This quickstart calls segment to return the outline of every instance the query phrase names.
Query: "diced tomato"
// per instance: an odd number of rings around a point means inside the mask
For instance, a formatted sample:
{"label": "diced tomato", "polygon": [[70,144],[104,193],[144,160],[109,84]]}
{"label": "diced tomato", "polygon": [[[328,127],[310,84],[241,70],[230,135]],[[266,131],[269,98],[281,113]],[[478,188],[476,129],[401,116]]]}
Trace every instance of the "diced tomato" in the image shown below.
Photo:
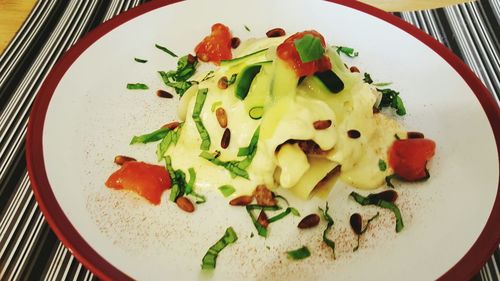
{"label": "diced tomato", "polygon": [[221,60],[228,60],[232,58],[231,47],[231,40],[232,36],[228,27],[220,23],[217,23],[212,26],[210,35],[205,37],[195,48],[195,52],[197,56],[201,61],[208,62],[213,62],[218,65]]}
{"label": "diced tomato", "polygon": [[121,168],[112,174],[108,179],[105,184],[109,188],[130,190],[135,192],[146,199],[153,204],[158,205],[160,202],[161,196],[163,192],[171,187],[171,180],[169,175],[165,168],[166,167],[149,164],[142,162],[130,161],[124,163]]}
{"label": "diced tomato", "polygon": [[426,163],[435,155],[435,142],[431,140],[422,138],[416,139],[408,139],[396,140],[394,142],[389,150],[389,164],[399,178],[409,181],[415,181],[423,179],[427,176],[426,167]]}
{"label": "diced tomato", "polygon": [[303,37],[304,35],[309,34],[320,39],[322,44],[323,48],[326,48],[325,40],[321,34],[314,30],[307,31],[296,33],[286,39],[283,43],[279,45],[277,49],[277,53],[278,57],[287,62],[294,70],[299,77],[315,74],[313,73],[318,72],[329,70],[332,68],[329,58],[325,54],[318,60],[305,63],[301,60],[300,56],[295,47],[294,41]]}

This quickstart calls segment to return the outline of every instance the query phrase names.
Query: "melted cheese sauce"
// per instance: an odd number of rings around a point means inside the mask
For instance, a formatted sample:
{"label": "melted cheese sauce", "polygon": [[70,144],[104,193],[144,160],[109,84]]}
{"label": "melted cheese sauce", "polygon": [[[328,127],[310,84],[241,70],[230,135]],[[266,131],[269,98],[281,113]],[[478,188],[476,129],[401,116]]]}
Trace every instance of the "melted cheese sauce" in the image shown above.
{"label": "melted cheese sauce", "polygon": [[[397,134],[404,135],[404,131],[395,120],[380,113],[374,115],[373,108],[380,99],[380,95],[373,86],[364,83],[360,74],[350,72],[335,51],[328,49],[327,54],[331,60],[334,71],[346,85],[340,93],[333,94],[315,76],[307,77],[297,86],[298,79],[292,69],[275,56],[276,48],[285,37],[248,40],[239,46],[236,58],[267,48],[268,50],[247,58],[224,65],[215,70],[214,77],[191,87],[182,97],[178,111],[179,116],[184,122],[177,145],[170,147],[166,154],[171,156],[173,168],[185,170],[192,167],[197,173],[197,187],[203,189],[214,189],[225,184],[230,184],[237,190],[233,196],[252,193],[257,185],[264,184],[271,189],[288,188],[299,197],[307,199],[318,182],[337,166],[341,166],[340,179],[353,186],[366,189],[376,188],[383,184],[386,176],[393,173],[389,167],[384,171],[379,170],[379,160],[387,161],[387,152]],[[210,136],[211,142],[210,152],[220,151],[219,159],[223,161],[242,160],[237,154],[239,148],[248,146],[255,130],[260,126],[260,135],[255,156],[247,170],[250,178],[233,177],[226,169],[199,157],[201,139],[192,116],[197,93],[200,88],[208,88],[208,93],[200,117]],[[252,83],[247,97],[242,101],[235,96],[235,84],[231,85],[226,89],[218,89],[217,82],[223,76],[230,77],[235,73],[239,73],[246,65],[273,60],[264,64]],[[231,137],[228,148],[223,149],[220,144],[224,129],[220,127],[213,109],[221,106],[226,111]],[[297,144],[286,142],[292,140],[313,140],[325,153],[321,156],[306,155]],[[257,105],[265,108],[262,119],[256,120],[249,117],[249,110]],[[318,131],[312,124],[318,120],[332,120],[332,126]],[[348,130],[360,131],[360,137],[355,139],[348,137]],[[205,73],[196,78],[205,77]]]}

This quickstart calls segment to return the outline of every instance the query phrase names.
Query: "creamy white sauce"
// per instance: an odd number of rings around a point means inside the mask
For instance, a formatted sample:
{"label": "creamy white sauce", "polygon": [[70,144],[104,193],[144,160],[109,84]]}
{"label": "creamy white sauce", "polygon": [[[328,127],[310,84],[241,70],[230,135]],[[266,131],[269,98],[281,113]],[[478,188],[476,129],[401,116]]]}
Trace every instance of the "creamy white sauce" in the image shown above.
{"label": "creamy white sauce", "polygon": [[[374,114],[372,108],[380,98],[379,93],[362,81],[362,77],[357,73],[350,73],[344,66],[338,55],[332,50],[327,51],[335,72],[345,84],[344,90],[337,94],[330,93],[317,78],[308,77],[299,86],[295,86],[297,81],[292,69],[275,57],[275,50],[277,45],[283,41],[285,37],[248,40],[240,45],[234,57],[238,57],[268,48],[266,52],[241,62],[220,67],[215,70],[214,77],[190,88],[181,99],[178,113],[181,120],[185,121],[177,144],[170,147],[166,154],[171,156],[173,168],[185,170],[192,167],[197,173],[196,188],[213,189],[228,183],[238,190],[234,195],[251,194],[257,185],[263,184],[272,189],[280,187],[288,188],[300,197],[307,198],[314,187],[326,174],[339,165],[341,166],[340,178],[347,183],[356,187],[370,189],[382,185],[386,176],[392,173],[389,167],[384,171],[379,170],[379,160],[387,162],[387,151],[394,140],[395,133],[405,133],[397,122],[381,113]],[[211,144],[209,152],[220,151],[219,159],[223,161],[243,160],[237,155],[239,148],[248,146],[256,129],[260,126],[261,130],[256,153],[250,166],[246,169],[250,178],[234,177],[226,169],[199,157],[201,139],[192,116],[197,93],[200,88],[208,88],[208,93],[201,114],[201,119],[210,136]],[[248,95],[243,102],[234,95],[235,84],[225,89],[219,89],[216,82],[223,76],[230,77],[234,73],[239,73],[246,65],[267,60],[274,61],[263,66],[260,73],[255,77]],[[317,143],[322,150],[329,151],[323,158],[307,157],[297,144],[283,144],[289,140],[311,140]],[[214,103],[226,111],[231,137],[228,148],[223,149],[220,144],[224,129],[220,127],[215,114],[212,110]],[[253,106],[264,106],[263,119],[257,120],[250,118],[248,112]],[[332,124],[329,128],[318,130],[314,128],[313,123],[318,120],[331,120]],[[358,130],[361,136],[355,140],[346,133],[350,130]],[[281,150],[276,151],[281,145]]]}

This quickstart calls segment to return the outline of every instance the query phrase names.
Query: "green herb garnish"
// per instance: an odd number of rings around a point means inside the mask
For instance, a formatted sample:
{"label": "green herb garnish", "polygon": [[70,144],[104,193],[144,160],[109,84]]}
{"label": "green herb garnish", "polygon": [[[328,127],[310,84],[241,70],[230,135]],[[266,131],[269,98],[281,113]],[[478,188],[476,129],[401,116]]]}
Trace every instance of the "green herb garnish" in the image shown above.
{"label": "green herb garnish", "polygon": [[397,177],[395,176],[397,175],[393,174],[385,177],[385,181],[388,187],[389,186],[391,188],[395,188],[395,187],[392,182],[392,179]]}
{"label": "green herb garnish", "polygon": [[134,58],[135,61],[141,63],[146,63],[148,60],[138,58]]}
{"label": "green herb garnish", "polygon": [[173,57],[178,57],[177,55],[165,47],[158,44],[155,44],[155,47],[165,52]]}
{"label": "green herb garnish", "polygon": [[319,208],[319,209],[322,213],[323,217],[327,222],[327,226],[324,231],[323,234],[322,239],[323,237],[323,242],[332,249],[334,259],[336,258],[335,253],[335,245],[334,241],[327,238],[327,234],[334,224],[334,222],[332,218],[328,213],[329,207],[327,201],[326,206],[324,211],[322,208]]}
{"label": "green herb garnish", "polygon": [[211,162],[216,165],[224,167],[224,168],[230,172],[232,176],[238,176],[242,177],[249,180],[249,176],[245,168],[240,168],[238,164],[241,162],[239,161],[224,161],[220,160],[213,154],[203,150],[199,156]]}
{"label": "green herb garnish", "polygon": [[213,103],[211,107],[211,112],[215,112],[216,109],[222,105],[222,102],[221,101],[217,101]]}
{"label": "green herb garnish", "polygon": [[194,186],[196,178],[196,174],[194,169],[193,168],[189,168],[188,170],[189,176],[190,176],[189,181],[185,186],[185,193],[186,195],[190,195],[198,199],[196,201],[195,203],[198,204],[205,203],[206,201],[206,197],[195,192],[194,190]]}
{"label": "green herb garnish", "polygon": [[365,233],[368,227],[371,222],[372,221],[379,216],[379,212],[377,212],[376,215],[375,215],[368,220],[365,226],[357,236],[357,244],[355,248],[353,248],[353,252],[358,250],[360,243],[359,245],[360,236]]}
{"label": "green herb garnish", "polygon": [[306,246],[304,246],[300,248],[295,250],[289,251],[287,252],[288,258],[292,259],[293,260],[301,260],[306,258],[310,256],[311,254],[309,250]]}
{"label": "green herb garnish", "polygon": [[373,81],[370,75],[370,74],[365,72],[364,75],[363,81],[366,83],[371,84],[373,83]]}
{"label": "green herb garnish", "polygon": [[248,31],[250,32],[250,28],[246,25],[244,25],[244,28]]}
{"label": "green herb garnish", "polygon": [[209,249],[202,259],[201,269],[214,269],[216,266],[216,260],[220,252],[227,246],[235,242],[238,238],[235,232],[232,227],[228,227],[223,236],[212,246]]}
{"label": "green herb garnish", "polygon": [[177,69],[165,72],[166,71],[158,71],[165,85],[174,88],[177,94],[181,96],[185,93],[185,91],[191,87],[194,81],[187,81],[195,73],[198,62],[196,59],[193,63],[190,63],[188,59],[188,55],[179,58],[177,65]]}
{"label": "green herb garnish", "polygon": [[214,77],[214,71],[212,70],[210,71],[209,71],[201,81],[201,82],[205,81]]}
{"label": "green herb garnish", "polygon": [[231,185],[223,185],[219,187],[218,186],[219,191],[223,194],[223,196],[227,198],[229,196],[235,192],[236,191],[234,187]]}
{"label": "green herb garnish", "polygon": [[237,74],[235,73],[233,74],[232,74],[230,78],[227,82],[227,86],[229,86],[235,83],[236,82]]}
{"label": "green herb garnish", "polygon": [[268,233],[266,228],[258,222],[257,218],[255,216],[252,211],[253,209],[257,209],[258,208],[253,208],[250,206],[256,206],[261,207],[263,206],[253,205],[247,205],[246,208],[246,210],[250,217],[259,235],[263,237],[267,237]]}
{"label": "green herb garnish", "polygon": [[201,151],[202,150],[209,150],[211,142],[210,137],[207,130],[206,129],[203,124],[200,115],[206,98],[208,91],[209,90],[207,88],[199,89],[197,94],[195,103],[192,115],[192,117],[196,125],[198,131],[200,135],[202,142],[200,146]]}
{"label": "green herb garnish", "polygon": [[134,136],[131,141],[130,144],[143,143],[143,144],[157,141],[163,139],[167,135],[170,130],[167,128],[161,128],[153,132],[146,134],[138,136]]}
{"label": "green herb garnish", "polygon": [[384,87],[388,86],[392,84],[392,82],[382,82],[378,83],[373,83],[374,86],[379,87]]}
{"label": "green herb garnish", "polygon": [[174,202],[178,199],[177,198],[183,195],[185,191],[186,187],[185,173],[181,170],[175,170],[172,166],[172,164],[170,156],[165,156],[165,158],[166,168],[170,176],[171,180],[171,190],[169,198],[170,201]]}
{"label": "green herb garnish", "polygon": [[150,88],[145,84],[141,83],[140,83],[128,83],[126,86],[127,89],[132,90],[146,90]]}
{"label": "green herb garnish", "polygon": [[279,214],[272,217],[268,219],[268,223],[272,223],[277,221],[285,217],[289,214],[291,213],[295,216],[300,216],[300,213],[296,209],[292,207],[287,207],[286,210]]}
{"label": "green herb garnish", "polygon": [[382,159],[379,159],[378,164],[379,170],[382,171],[386,171],[387,167],[387,166],[386,162]]}
{"label": "green herb garnish", "polygon": [[252,137],[248,146],[246,147],[239,148],[237,156],[249,156],[253,154],[255,154],[259,137],[260,131],[260,127],[257,127]]}
{"label": "green herb garnish", "polygon": [[384,108],[385,107],[390,107],[395,109],[397,114],[401,116],[405,115],[406,111],[402,100],[399,96],[399,92],[397,92],[391,89],[377,89],[378,91],[382,93],[382,98],[378,107],[380,109]]}
{"label": "green herb garnish", "polygon": [[301,38],[294,40],[294,44],[302,62],[305,63],[317,60],[321,58],[324,54],[325,50],[320,39],[310,34],[306,34]]}
{"label": "green herb garnish", "polygon": [[351,192],[349,196],[351,196],[355,201],[361,205],[365,206],[366,205],[375,205],[380,207],[383,208],[391,210],[394,214],[396,218],[396,232],[400,232],[404,227],[404,225],[402,217],[399,208],[394,204],[390,202],[377,198],[374,194],[370,194],[366,197],[363,196],[353,191],[354,192]]}
{"label": "green herb garnish", "polygon": [[175,145],[177,143],[183,123],[181,123],[178,127],[173,130],[169,130],[166,135],[158,145],[157,148],[156,152],[158,161],[161,161],[169,147],[173,144]]}
{"label": "green herb garnish", "polygon": [[352,58],[353,57],[357,57],[359,54],[359,52],[355,51],[353,48],[341,46],[337,46],[336,49],[336,50],[338,54],[342,53]]}

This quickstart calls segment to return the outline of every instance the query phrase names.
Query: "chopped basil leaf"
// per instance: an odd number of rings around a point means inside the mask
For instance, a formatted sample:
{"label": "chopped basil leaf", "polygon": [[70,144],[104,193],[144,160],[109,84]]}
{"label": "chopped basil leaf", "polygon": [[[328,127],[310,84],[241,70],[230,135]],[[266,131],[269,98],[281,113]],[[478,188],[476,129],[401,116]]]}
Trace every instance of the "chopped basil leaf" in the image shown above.
{"label": "chopped basil leaf", "polygon": [[277,205],[273,206],[267,206],[254,204],[250,204],[245,207],[249,210],[257,210],[272,211],[276,211],[282,209],[281,207]]}
{"label": "chopped basil leaf", "polygon": [[353,48],[341,46],[337,46],[336,49],[336,50],[338,54],[342,53],[348,56],[349,57],[357,57],[359,54],[359,52],[355,51]]}
{"label": "chopped basil leaf", "polygon": [[145,84],[141,83],[128,83],[126,87],[128,88],[126,89],[133,90],[146,90],[150,88]]}
{"label": "chopped basil leaf", "polygon": [[260,127],[257,127],[252,137],[248,146],[239,149],[238,152],[237,156],[248,156],[254,154],[256,151],[258,141],[260,132]]}
{"label": "chopped basil leaf", "polygon": [[394,214],[396,218],[396,232],[400,232],[404,227],[404,225],[402,217],[399,208],[394,204],[393,203],[376,198],[377,197],[372,194],[371,194],[366,197],[363,196],[353,191],[349,194],[355,201],[361,205],[365,206],[366,205],[375,205],[380,207],[383,208],[391,210]]}
{"label": "chopped basil leaf", "polygon": [[[289,206],[286,210],[279,214],[272,217],[268,219],[268,223],[272,223],[277,221],[285,217],[289,214],[292,213],[297,216],[298,211],[294,208],[290,207]],[[293,208],[293,213],[292,211]],[[300,214],[299,215],[300,217]]]}
{"label": "chopped basil leaf", "polygon": [[374,86],[379,87],[383,87],[388,86],[392,84],[392,82],[383,82],[379,83],[373,83]]}
{"label": "chopped basil leaf", "polygon": [[[250,217],[259,235],[263,237],[267,237],[267,230],[264,226],[259,223],[252,211],[254,208],[250,207],[253,206],[257,206],[259,205],[247,205],[246,208],[246,210]],[[262,206],[258,206],[260,207],[262,207]]]}
{"label": "chopped basil leaf", "polygon": [[396,188],[395,187],[392,183],[391,181],[393,181],[391,180],[397,176],[394,174],[390,175],[385,177],[385,181],[387,185],[388,186],[392,188]]}
{"label": "chopped basil leaf", "polygon": [[224,248],[230,244],[234,243],[238,238],[235,232],[232,227],[228,227],[223,236],[212,246],[209,249],[202,259],[201,269],[214,269],[216,266],[216,260],[219,254]]}
{"label": "chopped basil leaf", "polygon": [[364,75],[363,81],[366,83],[371,84],[373,83],[373,81],[370,75],[370,74],[365,72]]}
{"label": "chopped basil leaf", "polygon": [[171,144],[176,144],[179,137],[180,133],[183,123],[181,123],[178,127],[173,130],[169,130],[166,135],[158,145],[157,148],[156,152],[158,161],[161,161]]}
{"label": "chopped basil leaf", "polygon": [[254,236],[254,233],[252,231],[250,237],[251,238],[255,237]]}
{"label": "chopped basil leaf", "polygon": [[244,25],[244,28],[248,31],[250,32],[250,28],[246,25]]}
{"label": "chopped basil leaf", "polygon": [[235,72],[230,78],[227,83],[228,86],[234,84],[236,81],[237,75]]}
{"label": "chopped basil leaf", "polygon": [[300,214],[298,210],[292,207],[290,208],[291,210],[292,215],[300,217]]}
{"label": "chopped basil leaf", "polygon": [[253,56],[267,51],[268,49],[269,48],[265,48],[246,55],[228,60],[221,60],[220,65],[223,66],[229,64],[237,63],[245,61],[245,59]]}
{"label": "chopped basil leaf", "polygon": [[170,130],[167,128],[162,128],[150,133],[138,136],[134,136],[131,141],[130,144],[142,143],[146,144],[144,143],[154,142],[162,139],[167,135]]}
{"label": "chopped basil leaf", "polygon": [[194,63],[189,63],[188,55],[179,58],[177,65],[177,69],[165,72],[166,71],[158,71],[165,85],[174,88],[177,94],[181,96],[185,93],[185,91],[191,87],[194,81],[187,81],[195,72],[198,61],[194,61]]}
{"label": "chopped basil leaf", "polygon": [[166,156],[165,159],[166,167],[171,179],[171,190],[169,198],[170,201],[174,202],[178,199],[177,198],[183,195],[185,190],[186,185],[185,174],[182,170],[175,170],[172,166],[171,160],[170,156]]}
{"label": "chopped basil leaf", "polygon": [[310,256],[311,254],[309,250],[306,246],[304,246],[300,248],[295,250],[289,251],[287,252],[288,258],[292,259],[293,260],[299,260],[304,259]]}
{"label": "chopped basil leaf", "polygon": [[376,215],[375,215],[368,220],[365,226],[361,231],[359,235],[357,235],[357,244],[355,248],[353,248],[353,252],[358,250],[359,248],[359,244],[360,236],[365,233],[368,227],[371,222],[372,221],[379,216],[379,212],[377,212]]}
{"label": "chopped basil leaf", "polygon": [[396,140],[400,140],[401,139],[398,135],[397,133],[395,134],[394,135],[394,136]]}
{"label": "chopped basil leaf", "polygon": [[327,238],[327,234],[334,224],[334,222],[332,218],[328,213],[329,207],[327,201],[326,206],[324,211],[322,208],[319,208],[319,209],[322,213],[323,217],[327,222],[327,226],[324,231],[323,234],[322,239],[323,237],[323,242],[332,249],[334,259],[336,258],[335,253],[335,245],[334,241]]}
{"label": "chopped basil leaf", "polygon": [[382,93],[382,98],[378,107],[380,109],[384,108],[385,107],[390,107],[396,109],[396,113],[401,116],[405,115],[406,111],[402,100],[399,96],[399,92],[397,92],[391,89],[377,89],[378,91]]}
{"label": "chopped basil leaf", "polygon": [[[288,206],[290,205],[288,200],[284,197],[280,195],[275,195],[273,192],[273,196],[275,196],[272,198],[278,199],[282,199],[286,204]],[[300,217],[300,214],[299,215]]]}
{"label": "chopped basil leaf", "polygon": [[320,39],[310,34],[306,34],[301,38],[294,40],[294,44],[302,62],[305,63],[314,61],[319,59],[324,55],[325,50]]}
{"label": "chopped basil leaf", "polygon": [[200,155],[199,156],[211,162],[216,165],[224,167],[224,168],[230,172],[232,176],[238,176],[242,177],[249,180],[249,176],[246,170],[243,168],[238,167],[239,161],[223,161],[219,160],[216,156],[206,151],[202,151]]}
{"label": "chopped basil leaf", "polygon": [[216,109],[222,105],[222,102],[221,101],[217,101],[213,103],[211,107],[211,112],[215,112]]}
{"label": "chopped basil leaf", "polygon": [[177,55],[165,47],[158,44],[155,44],[155,47],[165,52],[173,57],[178,57]]}
{"label": "chopped basil leaf", "polygon": [[382,171],[386,171],[387,167],[387,166],[386,162],[382,159],[379,159],[378,164],[379,170]]}
{"label": "chopped basil leaf", "polygon": [[210,137],[207,130],[206,129],[203,124],[200,115],[206,98],[208,91],[207,87],[203,89],[199,89],[197,94],[195,103],[192,115],[192,117],[196,125],[198,131],[200,135],[202,142],[200,146],[201,151],[202,150],[209,150],[211,142]]}
{"label": "chopped basil leaf", "polygon": [[214,77],[214,71],[212,70],[210,71],[209,71],[201,81],[201,82],[205,81]]}
{"label": "chopped basil leaf", "polygon": [[138,58],[134,58],[135,61],[141,63],[146,63],[148,60]]}
{"label": "chopped basil leaf", "polygon": [[196,202],[194,203],[199,204],[207,202],[205,196],[199,194],[194,191],[194,185],[196,178],[196,174],[193,168],[189,168],[188,171],[188,172],[190,176],[189,181],[186,185],[185,189],[185,193],[186,195],[190,195],[196,198],[197,198]]}
{"label": "chopped basil leaf", "polygon": [[236,191],[234,187],[230,185],[223,185],[219,187],[218,186],[219,191],[223,194],[223,196],[227,198],[229,196],[235,192]]}

